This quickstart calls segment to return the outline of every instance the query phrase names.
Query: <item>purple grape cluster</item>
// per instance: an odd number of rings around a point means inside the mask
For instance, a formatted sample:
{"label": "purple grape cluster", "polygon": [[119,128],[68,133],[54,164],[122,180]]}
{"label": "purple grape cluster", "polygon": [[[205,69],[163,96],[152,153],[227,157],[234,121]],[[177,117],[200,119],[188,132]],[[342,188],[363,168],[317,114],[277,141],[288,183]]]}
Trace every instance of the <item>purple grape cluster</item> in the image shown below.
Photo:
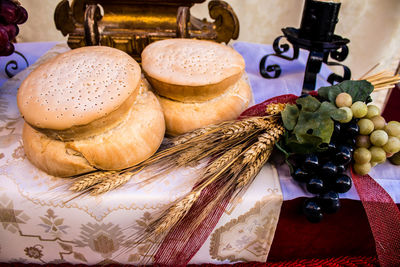
{"label": "purple grape cluster", "polygon": [[17,25],[25,23],[28,17],[28,14],[25,8],[24,8],[18,3],[11,0],[0,0],[0,56],[7,56],[11,55],[14,51],[14,46],[12,42],[19,33],[19,29]]}
{"label": "purple grape cluster", "polygon": [[324,212],[328,214],[337,212],[340,207],[340,203],[339,194],[349,191],[352,185],[352,179],[345,173],[349,165],[352,161],[356,137],[359,133],[359,127],[355,119],[348,123],[343,123],[335,122],[334,127],[334,131],[330,143],[326,145],[326,150],[322,152],[304,155],[295,155],[292,161],[293,171],[291,175],[297,182],[305,183],[307,191],[317,196],[305,200],[303,204],[303,213],[310,222],[318,222],[322,220]]}

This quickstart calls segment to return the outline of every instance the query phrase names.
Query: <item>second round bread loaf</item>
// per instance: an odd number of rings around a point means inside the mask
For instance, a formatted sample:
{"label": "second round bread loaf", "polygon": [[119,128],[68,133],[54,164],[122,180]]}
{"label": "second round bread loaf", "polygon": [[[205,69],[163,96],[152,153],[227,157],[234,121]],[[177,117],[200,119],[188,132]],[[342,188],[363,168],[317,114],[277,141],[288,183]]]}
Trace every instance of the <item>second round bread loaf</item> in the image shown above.
{"label": "second round bread loaf", "polygon": [[212,124],[216,124],[225,121],[236,119],[249,105],[252,99],[252,95],[251,88],[243,78],[236,83],[228,88],[225,93],[217,97],[207,101],[194,103],[187,103],[173,100],[158,96],[159,101],[163,109],[166,123],[166,133],[173,136],[179,135],[204,126]]}
{"label": "second round bread loaf", "polygon": [[230,86],[234,84],[240,79],[244,72],[245,64],[243,57],[231,47],[211,41],[173,38],[155,42],[147,46],[142,53],[142,67],[147,78],[155,91],[162,96],[171,99],[184,102],[197,102],[210,100],[224,93]]}

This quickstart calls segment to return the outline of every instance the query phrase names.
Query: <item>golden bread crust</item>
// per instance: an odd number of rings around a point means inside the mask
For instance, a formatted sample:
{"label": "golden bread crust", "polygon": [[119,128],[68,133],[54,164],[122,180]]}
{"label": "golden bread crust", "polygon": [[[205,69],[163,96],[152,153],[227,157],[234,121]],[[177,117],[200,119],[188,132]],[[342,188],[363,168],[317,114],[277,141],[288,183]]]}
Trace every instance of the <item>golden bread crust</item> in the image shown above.
{"label": "golden bread crust", "polygon": [[64,142],[52,139],[48,137],[44,134],[35,130],[26,123],[24,123],[22,138],[24,147],[25,154],[32,164],[51,175],[61,177],[65,177],[77,175],[95,170],[82,155],[75,151],[67,149]]}
{"label": "golden bread crust", "polygon": [[[99,46],[92,46],[75,49],[54,57],[38,67],[25,79],[18,90],[17,101],[19,109],[26,122],[38,130],[49,131],[54,130],[63,138],[63,131],[67,132],[65,139],[72,135],[84,137],[85,130],[89,131],[97,126],[89,126],[92,122],[100,120],[121,108],[118,116],[127,113],[136,96],[141,76],[141,69],[137,62],[127,54],[117,49]],[[112,119],[104,119],[107,123],[115,121]]]}
{"label": "golden bread crust", "polygon": [[163,139],[165,131],[165,122],[161,107],[157,99],[153,93],[149,91],[142,95],[138,95],[137,103],[133,105],[128,118],[129,123],[119,125],[115,128],[100,135],[97,135],[90,138],[66,143],[68,147],[81,153],[88,161],[92,165],[98,168],[108,170],[114,170],[126,168],[140,163],[154,154],[160,145]]}
{"label": "golden bread crust", "polygon": [[94,136],[74,141],[64,142],[53,139],[25,124],[23,131],[23,141],[26,154],[29,160],[40,169],[54,176],[66,177],[80,174],[92,171],[96,169],[115,170],[126,168],[142,162],[156,152],[163,139],[165,131],[165,123],[160,104],[154,94],[141,88],[142,92],[138,96],[125,118],[119,125],[114,128]]}
{"label": "golden bread crust", "polygon": [[171,100],[158,95],[158,99],[163,109],[166,123],[166,133],[173,136],[179,135],[190,131],[199,128],[209,125],[219,123],[224,121],[236,119],[249,105],[252,98],[252,94],[250,86],[242,79],[233,85],[222,95],[209,101],[194,103],[187,103]]}
{"label": "golden bread crust", "polygon": [[146,76],[154,89],[159,95],[172,99],[184,102],[196,102],[209,100],[224,93],[228,87],[232,85],[238,81],[244,72],[245,64],[243,57],[233,49],[225,45],[210,41],[189,39],[180,39],[176,38],[155,42],[146,47],[142,53],[142,66]]}

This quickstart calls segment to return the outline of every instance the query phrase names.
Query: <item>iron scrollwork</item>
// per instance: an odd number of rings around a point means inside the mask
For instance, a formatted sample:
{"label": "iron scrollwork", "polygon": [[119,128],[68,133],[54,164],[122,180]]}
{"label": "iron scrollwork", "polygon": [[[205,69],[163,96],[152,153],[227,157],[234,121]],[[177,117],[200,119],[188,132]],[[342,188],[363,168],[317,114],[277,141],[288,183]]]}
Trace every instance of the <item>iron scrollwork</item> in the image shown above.
{"label": "iron scrollwork", "polygon": [[[283,44],[279,44],[281,39],[285,36],[280,36],[275,39],[273,43],[273,47],[275,54],[270,54],[266,55],[261,59],[259,67],[260,71],[260,75],[265,78],[278,78],[280,75],[282,70],[280,66],[278,64],[274,64],[266,66],[266,62],[268,58],[268,57],[273,56],[281,58],[287,60],[291,61],[297,59],[299,55],[299,49],[297,46],[293,46],[293,53],[292,57],[284,55],[282,54],[289,51],[290,47],[289,45],[285,43]],[[271,72],[274,72],[273,76],[270,75]]]}
{"label": "iron scrollwork", "polygon": [[[302,21],[299,29],[289,27],[282,29],[284,35],[275,39],[273,46],[275,54],[270,54],[263,57],[260,62],[260,74],[265,78],[271,79],[279,77],[282,71],[280,66],[276,64],[265,67],[266,60],[270,56],[276,56],[288,60],[293,60],[298,58],[299,48],[309,50],[309,54],[304,74],[303,89],[303,93],[315,90],[317,76],[321,68],[323,62],[330,66],[341,66],[343,69],[343,76],[334,73],[329,76],[327,81],[332,84],[336,82],[340,82],[351,78],[351,72],[349,68],[342,64],[337,62],[329,62],[328,58],[341,62],[348,56],[349,51],[347,45],[350,40],[334,34],[335,24],[339,21],[337,19],[340,6],[340,2],[306,0],[304,6]],[[279,46],[279,40],[283,37],[285,37],[293,47],[294,53],[293,57],[288,57],[281,54],[289,50],[289,45],[283,45]],[[276,72],[272,76],[267,72]]]}
{"label": "iron scrollwork", "polygon": [[[15,60],[10,60],[10,61],[6,63],[5,68],[5,72],[9,78],[11,78],[16,74],[11,73],[9,69],[11,68],[13,70],[18,70],[19,66],[18,67],[18,62]],[[20,56],[25,62],[27,68],[29,65],[29,63],[25,56],[21,53],[17,51],[14,51],[14,54],[16,54]]]}

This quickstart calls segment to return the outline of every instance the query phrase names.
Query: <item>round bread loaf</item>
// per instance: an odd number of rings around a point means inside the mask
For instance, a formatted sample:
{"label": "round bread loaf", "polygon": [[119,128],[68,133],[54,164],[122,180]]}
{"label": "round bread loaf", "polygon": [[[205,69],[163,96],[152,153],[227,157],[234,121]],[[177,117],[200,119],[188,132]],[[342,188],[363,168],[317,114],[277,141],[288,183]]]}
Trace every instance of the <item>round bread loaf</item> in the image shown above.
{"label": "round bread loaf", "polygon": [[188,103],[172,100],[159,96],[158,98],[164,113],[166,124],[166,133],[173,136],[182,134],[198,128],[213,124],[216,124],[224,121],[236,119],[249,105],[252,99],[252,94],[250,86],[242,78],[236,83],[229,87],[225,93],[211,100],[197,103]]}
{"label": "round bread loaf", "polygon": [[117,49],[100,46],[92,46],[75,49],[57,56],[38,67],[25,79],[18,90],[17,101],[20,112],[27,123],[37,130],[53,138],[65,141],[88,137],[112,128],[119,124],[126,115],[137,96],[141,75],[141,69],[137,62],[127,54]]}
{"label": "round bread loaf", "polygon": [[154,89],[159,95],[175,100],[186,102],[193,102],[206,101],[216,97],[224,93],[229,87],[237,82],[243,74],[245,66],[244,60],[240,54],[230,47],[210,41],[187,39],[168,39],[152,43],[147,46],[142,53],[142,66],[147,78]]}
{"label": "round bread loaf", "polygon": [[76,175],[95,170],[95,169],[114,170],[130,167],[143,161],[155,153],[162,141],[165,131],[165,123],[161,107],[156,97],[152,92],[147,90],[148,86],[145,81],[141,83],[140,92],[127,114],[118,126],[91,137],[80,139],[76,141],[65,142],[53,139],[25,124],[23,131],[23,141],[25,152],[29,160],[40,169],[54,176],[64,177]]}

